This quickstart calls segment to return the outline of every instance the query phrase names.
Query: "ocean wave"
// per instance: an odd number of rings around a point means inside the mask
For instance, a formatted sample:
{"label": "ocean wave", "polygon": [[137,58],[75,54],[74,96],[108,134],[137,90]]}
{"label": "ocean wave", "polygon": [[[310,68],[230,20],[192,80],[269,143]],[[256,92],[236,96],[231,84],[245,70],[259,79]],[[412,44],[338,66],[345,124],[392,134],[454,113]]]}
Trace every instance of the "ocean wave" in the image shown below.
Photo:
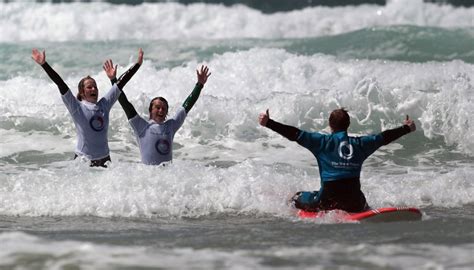
{"label": "ocean wave", "polygon": [[288,45],[281,46],[291,52],[308,55],[318,53],[333,55],[344,58],[357,59],[382,59],[400,61],[416,62],[441,61],[449,61],[457,59],[470,63],[474,63],[474,28],[470,29],[449,29],[434,27],[424,27],[405,25],[400,25],[396,26],[383,26],[367,28],[351,32],[330,36],[300,39],[288,41]]}
{"label": "ocean wave", "polygon": [[[469,115],[474,114],[471,105],[473,101],[472,65],[461,61],[416,63],[386,61],[382,60],[342,60],[335,57],[317,54],[308,56],[293,54],[281,49],[254,48],[246,51],[230,52],[213,56],[206,62],[213,72],[213,76],[188,119],[191,129],[185,129],[182,134],[188,138],[199,138],[202,144],[220,137],[238,141],[255,141],[267,133],[259,129],[255,118],[260,111],[269,107],[276,119],[309,130],[321,130],[326,128],[328,114],[332,109],[342,106],[348,108],[353,119],[351,129],[354,133],[371,133],[400,125],[406,113],[418,122],[418,137],[426,143],[441,137],[447,146],[457,147],[463,154],[474,155],[474,138],[469,137],[474,133],[474,124]],[[39,67],[34,67],[32,75],[20,76],[0,82],[0,99],[2,103],[0,122],[1,128],[12,128],[21,132],[32,130],[66,135],[74,133],[74,126],[62,104],[56,87],[47,79]],[[190,91],[195,79],[195,69],[200,63],[191,61],[182,66],[164,69],[151,60],[145,60],[144,65],[127,87],[126,92],[139,113],[146,114],[148,101],[154,96],[165,95],[173,108],[178,107]],[[83,75],[90,74],[97,79],[99,88],[105,91],[111,86],[102,70],[95,74],[80,68],[71,73],[63,71],[62,65],[56,66],[52,63],[70,86],[74,86]],[[111,111],[111,136],[119,136],[129,128],[120,109]]]}
{"label": "ocean wave", "polygon": [[[87,162],[78,161],[62,164],[63,168],[44,167],[39,170],[21,172],[2,180],[0,187],[0,215],[13,216],[84,216],[150,218],[156,217],[165,218],[201,217],[215,214],[248,215],[263,214],[289,218],[294,217],[295,213],[287,202],[296,191],[319,189],[318,177],[306,174],[303,170],[293,169],[284,172],[277,165],[265,166],[253,161],[242,162],[227,168],[201,165],[195,162],[178,160],[172,165],[165,167],[156,167],[115,161],[106,169],[89,169]],[[444,174],[414,171],[409,174],[394,175],[366,170],[363,189],[371,206],[376,207],[383,207],[388,205],[424,207],[432,206],[441,207],[460,207],[474,202],[470,195],[474,188],[470,180],[473,168],[460,168]]]}
{"label": "ocean wave", "polygon": [[[396,25],[411,25],[450,28],[472,28],[472,8],[445,6],[424,3],[420,0],[412,1],[392,1],[383,6],[370,5],[339,7],[314,7],[282,13],[266,14],[242,5],[228,7],[220,5],[199,3],[188,5],[176,3],[146,3],[132,6],[103,3],[64,3],[60,4],[42,3],[0,3],[0,42],[39,41],[62,41],[87,40],[91,41],[130,40],[158,40],[261,38],[269,39],[282,38],[297,38],[335,35],[372,27]],[[405,8],[408,4],[412,8]]]}

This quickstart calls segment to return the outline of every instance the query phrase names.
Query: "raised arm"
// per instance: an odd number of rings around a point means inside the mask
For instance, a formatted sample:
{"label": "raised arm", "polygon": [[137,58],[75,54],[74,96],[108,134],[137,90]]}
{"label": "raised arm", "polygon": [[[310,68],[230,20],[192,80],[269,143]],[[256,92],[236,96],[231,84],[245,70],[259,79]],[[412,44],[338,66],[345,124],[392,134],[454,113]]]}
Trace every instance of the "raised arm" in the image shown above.
{"label": "raised arm", "polygon": [[269,112],[268,108],[265,113],[260,113],[259,117],[259,121],[260,125],[267,127],[285,137],[291,141],[296,141],[301,131],[297,128],[292,126],[282,124],[271,119],[270,120]]}
{"label": "raised arm", "polygon": [[127,119],[131,119],[137,115],[137,113],[134,107],[128,100],[124,92],[122,92],[119,97],[118,100],[120,104],[125,112],[127,116]]}
{"label": "raised arm", "polygon": [[403,122],[403,126],[393,129],[384,131],[381,133],[383,137],[383,144],[386,145],[411,132],[413,132],[416,130],[416,126],[413,120],[409,118],[408,114]]}
{"label": "raised arm", "polygon": [[45,51],[40,52],[36,49],[32,49],[32,59],[42,67],[48,75],[53,82],[57,85],[61,95],[64,95],[70,89],[67,85],[59,75],[52,68],[46,61]]}
{"label": "raised arm", "polygon": [[121,75],[119,79],[116,78],[117,70],[117,65],[113,66],[113,62],[111,59],[107,60],[106,61],[103,66],[103,68],[107,75],[111,81],[112,84],[117,83],[118,86],[122,91],[124,87],[133,76],[138,70],[143,62],[143,51],[140,47],[138,55],[137,63]]}
{"label": "raised arm", "polygon": [[104,63],[103,68],[110,80],[112,84],[116,83],[121,90],[122,91],[118,99],[119,102],[126,114],[128,119],[135,117],[137,113],[134,107],[128,100],[124,92],[123,93],[123,88],[126,84],[136,72],[139,68],[143,62],[143,51],[140,47],[137,63],[128,70],[123,74],[121,75],[118,81],[116,77],[117,69],[117,65],[113,66],[113,61],[110,59]]}
{"label": "raised arm", "polygon": [[192,92],[187,98],[184,102],[182,106],[185,108],[186,113],[188,113],[194,105],[198,98],[202,89],[207,81],[208,77],[212,74],[210,73],[209,72],[209,68],[206,66],[202,65],[200,71],[196,69],[197,77],[197,82]]}

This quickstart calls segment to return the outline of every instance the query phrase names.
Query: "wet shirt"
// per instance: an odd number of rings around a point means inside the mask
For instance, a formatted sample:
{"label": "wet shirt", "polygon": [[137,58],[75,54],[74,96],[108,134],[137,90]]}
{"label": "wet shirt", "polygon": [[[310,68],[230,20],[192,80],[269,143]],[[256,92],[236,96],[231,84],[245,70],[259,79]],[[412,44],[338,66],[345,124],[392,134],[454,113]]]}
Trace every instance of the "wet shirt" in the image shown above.
{"label": "wet shirt", "polygon": [[182,125],[187,115],[184,107],[180,107],[174,116],[164,122],[159,124],[152,120],[147,121],[137,114],[128,121],[132,127],[137,138],[140,150],[142,162],[149,165],[157,165],[167,161],[172,161],[172,147],[174,136],[175,134]]}
{"label": "wet shirt", "polygon": [[379,148],[383,145],[383,137],[381,134],[356,137],[348,136],[347,131],[342,131],[330,134],[324,134],[316,132],[312,133],[304,131],[301,131],[297,139],[298,143],[312,152],[317,160],[322,182],[332,181],[340,179],[353,178],[359,178],[363,162],[368,157]]}
{"label": "wet shirt", "polygon": [[62,97],[61,95],[63,101],[72,117],[77,131],[77,141],[75,153],[80,156],[84,156],[91,160],[101,159],[109,155],[109,151],[107,135],[108,131],[110,109],[117,100],[121,92],[117,85],[113,85],[106,95],[99,100],[96,104],[85,101],[78,101],[69,89]]}

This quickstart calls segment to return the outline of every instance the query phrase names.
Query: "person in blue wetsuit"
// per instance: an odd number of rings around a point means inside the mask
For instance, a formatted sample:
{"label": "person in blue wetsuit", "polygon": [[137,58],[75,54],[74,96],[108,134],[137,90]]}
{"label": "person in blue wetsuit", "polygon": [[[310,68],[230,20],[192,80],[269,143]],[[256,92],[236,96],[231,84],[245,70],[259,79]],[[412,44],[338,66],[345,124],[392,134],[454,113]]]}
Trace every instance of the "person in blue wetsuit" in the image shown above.
{"label": "person in blue wetsuit", "polygon": [[[123,92],[118,99],[125,113],[138,141],[142,163],[150,165],[159,165],[172,161],[172,146],[175,134],[182,125],[187,115],[197,100],[203,87],[211,74],[207,66],[201,66],[200,70],[196,70],[197,76],[197,82],[192,92],[178,109],[173,117],[167,119],[169,105],[167,101],[164,97],[156,97],[152,99],[149,105],[149,121],[138,115],[134,107],[128,100]],[[104,65],[104,70],[113,84],[116,80],[116,69],[110,59],[108,64]]]}
{"label": "person in blue wetsuit", "polygon": [[334,110],[330,115],[329,123],[332,133],[328,134],[304,131],[292,126],[285,125],[270,119],[269,110],[259,115],[259,123],[308,149],[316,157],[320,173],[321,187],[319,191],[310,192],[306,191],[297,192],[292,198],[292,202],[296,208],[314,212],[324,210],[340,209],[349,212],[359,212],[369,209],[365,196],[361,190],[360,177],[363,162],[380,147],[416,130],[416,124],[407,116],[401,127],[384,131],[378,134],[358,137],[349,136],[347,131],[350,124],[350,117],[344,108]]}
{"label": "person in blue wetsuit", "polygon": [[41,66],[50,78],[57,86],[60,92],[61,97],[75,124],[77,135],[77,142],[75,150],[75,157],[80,156],[87,158],[90,162],[90,167],[107,167],[106,162],[110,160],[107,134],[109,122],[109,112],[121,93],[123,88],[135,73],[140,65],[136,65],[122,75],[120,80],[113,84],[110,90],[100,99],[98,98],[99,92],[96,82],[92,77],[88,76],[83,78],[79,83],[77,97],[74,96],[68,86],[46,61],[45,51],[40,52],[36,49],[32,49],[32,59]]}

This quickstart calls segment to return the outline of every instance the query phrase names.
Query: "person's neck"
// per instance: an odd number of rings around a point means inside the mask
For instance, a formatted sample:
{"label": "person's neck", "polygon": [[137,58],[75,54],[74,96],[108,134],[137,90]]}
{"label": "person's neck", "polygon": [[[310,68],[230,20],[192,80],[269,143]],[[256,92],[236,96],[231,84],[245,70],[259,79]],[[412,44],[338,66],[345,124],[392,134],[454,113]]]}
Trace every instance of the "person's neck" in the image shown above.
{"label": "person's neck", "polygon": [[151,120],[158,124],[164,123],[166,119],[163,120],[154,118],[150,118],[150,120]]}

